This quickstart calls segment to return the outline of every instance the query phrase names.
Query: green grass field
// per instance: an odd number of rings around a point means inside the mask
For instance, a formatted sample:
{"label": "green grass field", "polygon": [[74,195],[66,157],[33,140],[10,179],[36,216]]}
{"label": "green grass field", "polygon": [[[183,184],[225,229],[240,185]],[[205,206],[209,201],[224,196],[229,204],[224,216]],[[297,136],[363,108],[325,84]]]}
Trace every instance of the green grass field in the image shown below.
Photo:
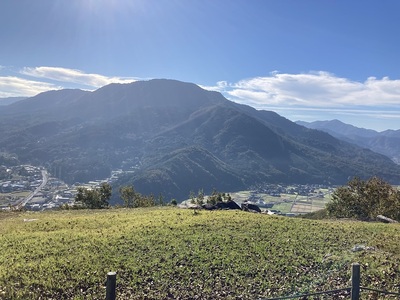
{"label": "green grass field", "polygon": [[[328,290],[349,286],[351,264],[358,261],[361,265],[361,285],[399,292],[400,274],[400,226],[396,224],[384,224],[349,221],[320,221],[247,213],[239,211],[200,211],[195,214],[192,210],[165,208],[63,211],[32,213],[0,213],[0,299],[105,299],[105,282],[107,271],[117,271],[117,298],[122,299],[252,299],[293,295],[297,293]],[[372,248],[357,252],[350,251],[356,245],[364,245]],[[363,299],[370,299],[366,293]]]}

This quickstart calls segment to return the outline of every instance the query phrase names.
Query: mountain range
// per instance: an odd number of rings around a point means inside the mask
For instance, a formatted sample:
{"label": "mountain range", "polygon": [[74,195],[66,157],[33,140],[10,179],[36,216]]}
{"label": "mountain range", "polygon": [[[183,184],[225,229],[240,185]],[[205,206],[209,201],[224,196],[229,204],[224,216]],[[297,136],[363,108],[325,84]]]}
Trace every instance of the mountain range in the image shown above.
{"label": "mountain range", "polygon": [[7,97],[5,98],[0,98],[0,106],[8,105],[21,100],[26,99],[26,97]]}
{"label": "mountain range", "polygon": [[308,128],[290,121],[274,112],[256,109],[229,101],[218,92],[206,91],[195,84],[163,79],[156,79],[125,84],[110,84],[92,92],[79,90],[67,90],[50,91],[0,107],[0,151],[18,158],[20,162],[45,166],[54,175],[69,183],[82,182],[109,177],[111,170],[120,168],[131,171],[114,183],[114,187],[131,184],[141,193],[158,195],[179,200],[187,198],[191,191],[196,192],[202,188],[207,194],[214,188],[221,191],[235,191],[266,182],[283,183],[319,183],[342,184],[355,175],[364,178],[376,175],[390,182],[396,183],[400,182],[400,167],[386,156],[337,138],[325,132]]}
{"label": "mountain range", "polygon": [[369,129],[359,128],[349,124],[344,123],[338,120],[332,120],[328,121],[318,121],[312,122],[296,121],[297,124],[310,128],[324,131],[339,139],[353,143],[361,147],[370,149],[375,152],[383,154],[392,159],[395,163],[400,164],[400,130],[387,130],[380,132]]}

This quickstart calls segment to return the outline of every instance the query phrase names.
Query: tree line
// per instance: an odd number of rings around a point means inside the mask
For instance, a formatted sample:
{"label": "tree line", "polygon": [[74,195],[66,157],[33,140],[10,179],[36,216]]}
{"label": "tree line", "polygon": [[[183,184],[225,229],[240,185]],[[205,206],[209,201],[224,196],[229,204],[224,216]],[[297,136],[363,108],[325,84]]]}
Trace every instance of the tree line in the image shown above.
{"label": "tree line", "polygon": [[192,204],[196,204],[200,206],[204,204],[210,204],[214,205],[219,202],[227,202],[232,201],[232,199],[229,193],[225,193],[219,192],[215,189],[214,188],[211,194],[211,195],[206,198],[203,189],[200,189],[197,194],[197,195],[192,191],[190,192],[189,199],[190,199]]}
{"label": "tree line", "polygon": [[[109,208],[109,201],[112,195],[112,186],[108,183],[103,183],[98,187],[94,188],[90,188],[78,187],[76,197],[75,195],[76,208],[100,209]],[[136,191],[133,186],[122,186],[119,190],[120,197],[123,201],[123,206],[129,208],[144,207],[148,207],[160,205],[164,205],[164,197],[160,194],[157,198],[153,194],[147,195],[143,195]],[[170,202],[177,203],[172,201]]]}
{"label": "tree line", "polygon": [[[356,176],[345,185],[337,188],[332,194],[332,199],[326,206],[326,212],[329,217],[344,218],[353,218],[366,221],[375,220],[379,214],[394,220],[400,221],[400,190],[396,187],[391,185],[378,177],[373,177],[367,180],[362,180]],[[96,188],[79,188],[75,197],[76,205],[78,207],[93,209],[101,209],[109,207],[109,202],[112,192],[111,184],[105,183]],[[130,208],[164,205],[164,200],[161,194],[156,198],[153,194],[147,195],[143,195],[135,190],[134,186],[123,186],[119,188],[119,193],[125,207]],[[214,189],[210,196],[206,198],[204,192],[200,189],[196,196],[192,191],[189,197],[192,203],[200,205],[207,203],[214,204],[218,202],[227,202],[233,200],[229,194],[219,192]],[[169,204],[176,205],[176,200],[172,200]]]}
{"label": "tree line", "polygon": [[[100,209],[108,208],[110,206],[109,201],[112,195],[112,186],[108,183],[102,183],[100,186],[93,188],[78,187],[75,199],[75,208]],[[161,194],[157,198],[152,194],[148,195],[144,195],[136,191],[133,185],[131,186],[123,186],[119,188],[119,193],[120,197],[123,201],[123,206],[127,208],[148,207],[165,205],[164,198]],[[232,201],[230,194],[218,192],[217,190],[213,189],[211,195],[206,198],[202,189],[195,195],[192,191],[189,196],[192,203],[200,205],[207,203],[210,204],[215,204],[219,202],[227,202]],[[168,204],[173,205],[177,205],[177,201],[173,198]]]}

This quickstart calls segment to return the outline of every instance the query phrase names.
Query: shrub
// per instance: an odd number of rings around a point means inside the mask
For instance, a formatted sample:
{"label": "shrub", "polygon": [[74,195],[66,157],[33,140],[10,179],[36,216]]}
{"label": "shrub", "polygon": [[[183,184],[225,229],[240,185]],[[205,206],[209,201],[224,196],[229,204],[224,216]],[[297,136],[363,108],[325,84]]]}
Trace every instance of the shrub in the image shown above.
{"label": "shrub", "polygon": [[341,218],[354,218],[362,220],[370,220],[375,219],[377,215],[385,215],[385,216],[396,220],[400,220],[400,191],[378,177],[373,177],[365,181],[358,178],[351,179],[346,186],[339,187],[332,195],[332,199],[330,203],[327,204],[327,211],[329,216]]}

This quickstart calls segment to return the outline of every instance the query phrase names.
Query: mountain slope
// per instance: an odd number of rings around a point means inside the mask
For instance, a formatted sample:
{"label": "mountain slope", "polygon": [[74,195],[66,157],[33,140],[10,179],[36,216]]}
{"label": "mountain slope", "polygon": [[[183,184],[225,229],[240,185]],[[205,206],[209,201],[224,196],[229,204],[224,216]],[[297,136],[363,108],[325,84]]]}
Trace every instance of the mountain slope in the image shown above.
{"label": "mountain slope", "polygon": [[298,121],[296,123],[305,127],[324,131],[339,139],[353,143],[359,146],[387,156],[400,165],[400,130],[388,130],[380,132],[368,129],[360,128],[347,124],[337,120],[332,120],[330,121],[317,121],[309,123],[308,122]]}
{"label": "mountain slope", "polygon": [[400,182],[400,168],[384,156],[337,139],[325,132],[309,129],[294,123],[273,112],[261,111],[226,100],[221,94],[204,90],[193,84],[170,80],[151,80],[126,84],[112,84],[91,92],[75,90],[51,91],[4,107],[0,112],[0,147],[2,151],[13,153],[22,161],[46,166],[50,171],[70,183],[100,179],[109,176],[111,170],[119,168],[136,171],[128,177],[121,178],[118,184],[134,184],[138,191],[144,193],[164,194],[179,200],[187,197],[191,191],[196,192],[200,187],[209,192],[212,188],[234,191],[259,182],[312,183],[329,182],[333,184],[343,184],[352,176],[368,177],[377,175],[391,182]]}
{"label": "mountain slope", "polygon": [[26,99],[26,97],[8,97],[4,98],[0,98],[0,107],[3,106],[9,105],[15,102],[17,102],[21,100]]}
{"label": "mountain slope", "polygon": [[217,158],[209,152],[199,147],[192,146],[171,152],[162,157],[152,166],[139,171],[132,177],[128,178],[122,178],[118,184],[125,185],[128,183],[134,184],[137,189],[146,194],[154,193],[156,191],[169,199],[175,198],[180,199],[184,199],[188,197],[191,191],[195,193],[202,189],[207,193],[211,193],[213,188],[228,191],[244,189],[246,185],[239,173],[236,173],[235,169]]}
{"label": "mountain slope", "polygon": [[378,135],[378,132],[370,129],[359,128],[349,124],[347,124],[335,119],[330,121],[317,121],[310,123],[299,121],[295,123],[305,126],[309,128],[318,129],[322,130],[327,131],[349,137],[374,137]]}

